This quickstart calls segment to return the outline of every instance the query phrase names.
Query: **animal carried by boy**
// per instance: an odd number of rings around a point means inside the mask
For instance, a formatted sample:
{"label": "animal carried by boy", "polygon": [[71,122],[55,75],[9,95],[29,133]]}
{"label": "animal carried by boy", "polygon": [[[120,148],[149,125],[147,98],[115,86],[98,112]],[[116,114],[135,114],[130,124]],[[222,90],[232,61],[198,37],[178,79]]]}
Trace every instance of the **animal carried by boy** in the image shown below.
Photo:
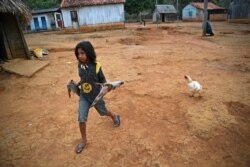
{"label": "animal carried by boy", "polygon": [[113,81],[115,82],[100,83],[96,83],[96,84],[101,86],[102,87],[99,93],[96,97],[94,101],[93,102],[90,107],[92,107],[103,97],[110,91],[115,89],[115,88],[119,87],[125,83],[122,81]]}
{"label": "animal carried by boy", "polygon": [[[125,83],[122,81],[115,81],[113,82],[101,83],[97,83],[95,84],[101,86],[101,89],[99,93],[96,97],[94,101],[93,102],[90,107],[92,107],[103,97],[110,91],[115,89],[115,88],[119,87]],[[67,88],[69,96],[70,99],[71,95],[71,91],[72,92],[78,95],[79,97],[80,95],[80,90],[79,85],[81,84],[78,84],[74,81],[72,80],[71,79],[67,85]]]}
{"label": "animal carried by boy", "polygon": [[79,97],[80,95],[80,88],[79,88],[77,83],[76,83],[72,80],[71,79],[67,85],[67,87],[69,98],[71,98],[71,92],[72,92],[78,95]]}

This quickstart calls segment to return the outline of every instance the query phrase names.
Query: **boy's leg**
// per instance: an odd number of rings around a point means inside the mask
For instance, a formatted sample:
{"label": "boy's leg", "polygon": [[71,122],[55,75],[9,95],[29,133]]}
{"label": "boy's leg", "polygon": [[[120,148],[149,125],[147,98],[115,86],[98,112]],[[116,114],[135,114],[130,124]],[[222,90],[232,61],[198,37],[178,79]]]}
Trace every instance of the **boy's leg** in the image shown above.
{"label": "boy's leg", "polygon": [[86,123],[84,122],[80,123],[82,122],[79,122],[79,128],[81,133],[82,139],[82,143],[85,145],[87,143],[86,130]]}
{"label": "boy's leg", "polygon": [[90,104],[82,95],[80,95],[79,104],[78,117],[79,125],[80,133],[81,131],[82,142],[77,145],[75,150],[77,154],[78,153],[82,153],[81,152],[84,148],[87,142],[86,129],[86,123],[88,115]]}
{"label": "boy's leg", "polygon": [[115,114],[111,113],[113,112],[108,111],[107,114],[107,116],[111,117],[111,118],[114,122],[115,118]]}
{"label": "boy's leg", "polygon": [[120,124],[120,119],[119,115],[116,115],[108,110],[107,109],[105,105],[105,101],[102,99],[100,100],[99,101],[94,107],[95,107],[95,108],[101,116],[109,116],[113,121],[115,126],[119,126]]}

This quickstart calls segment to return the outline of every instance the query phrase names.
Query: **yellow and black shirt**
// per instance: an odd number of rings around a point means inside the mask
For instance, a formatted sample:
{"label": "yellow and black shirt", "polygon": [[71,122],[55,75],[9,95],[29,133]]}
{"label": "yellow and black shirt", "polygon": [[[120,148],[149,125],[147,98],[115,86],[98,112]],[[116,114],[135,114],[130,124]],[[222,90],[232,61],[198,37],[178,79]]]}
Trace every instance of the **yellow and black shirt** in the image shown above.
{"label": "yellow and black shirt", "polygon": [[97,61],[95,64],[91,63],[89,63],[86,65],[85,66],[80,63],[78,65],[78,69],[79,73],[81,90],[81,94],[91,103],[93,102],[95,98],[99,93],[101,88],[99,87],[101,86],[97,86],[96,83],[105,83],[106,81],[106,79],[102,71],[100,62],[99,64]]}

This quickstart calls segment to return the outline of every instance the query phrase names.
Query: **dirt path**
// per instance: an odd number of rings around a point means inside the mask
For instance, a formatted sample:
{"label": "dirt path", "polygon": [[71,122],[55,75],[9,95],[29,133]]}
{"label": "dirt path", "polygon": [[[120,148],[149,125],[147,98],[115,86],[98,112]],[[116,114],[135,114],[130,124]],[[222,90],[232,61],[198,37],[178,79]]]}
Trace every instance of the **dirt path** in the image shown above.
{"label": "dirt path", "polygon": [[[50,61],[50,65],[30,78],[26,78],[1,72],[0,79],[0,166],[31,167],[74,167],[123,166],[190,167],[239,166],[246,167],[250,166],[250,40],[249,25],[227,24],[229,23],[212,23],[215,33],[215,37],[201,38],[201,32],[200,23],[180,23],[179,28],[174,24],[161,24],[157,30],[156,25],[149,24],[144,28],[136,24],[128,24],[126,29],[91,33],[64,34],[51,32],[47,33],[26,34],[26,39],[30,48],[41,47],[52,50],[45,59]],[[79,156],[74,153],[75,146],[80,140],[80,133],[78,128],[77,117],[78,100],[77,95],[70,99],[67,97],[66,84],[71,79],[78,80],[77,65],[73,51],[74,46],[81,40],[90,40],[96,48],[98,59],[102,64],[104,72],[109,81],[121,80],[125,81],[125,85],[106,96],[109,109],[121,115],[122,123],[119,128],[113,128],[111,120],[99,116],[95,110],[91,109],[87,126],[88,144],[85,150]],[[204,86],[203,98],[191,98],[188,93],[186,83],[184,79],[184,74],[188,74]]]}

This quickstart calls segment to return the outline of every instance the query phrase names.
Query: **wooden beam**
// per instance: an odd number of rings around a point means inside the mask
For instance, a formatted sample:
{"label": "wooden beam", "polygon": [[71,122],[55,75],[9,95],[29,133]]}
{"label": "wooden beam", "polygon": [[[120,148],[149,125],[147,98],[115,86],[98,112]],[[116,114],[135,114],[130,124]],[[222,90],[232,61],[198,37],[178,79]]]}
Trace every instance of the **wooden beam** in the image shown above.
{"label": "wooden beam", "polygon": [[18,29],[20,33],[18,34],[20,34],[23,45],[25,52],[25,57],[28,59],[30,59],[30,53],[28,49],[26,41],[24,37],[23,32],[21,28],[20,24],[16,15],[15,14],[15,18],[17,25]]}

